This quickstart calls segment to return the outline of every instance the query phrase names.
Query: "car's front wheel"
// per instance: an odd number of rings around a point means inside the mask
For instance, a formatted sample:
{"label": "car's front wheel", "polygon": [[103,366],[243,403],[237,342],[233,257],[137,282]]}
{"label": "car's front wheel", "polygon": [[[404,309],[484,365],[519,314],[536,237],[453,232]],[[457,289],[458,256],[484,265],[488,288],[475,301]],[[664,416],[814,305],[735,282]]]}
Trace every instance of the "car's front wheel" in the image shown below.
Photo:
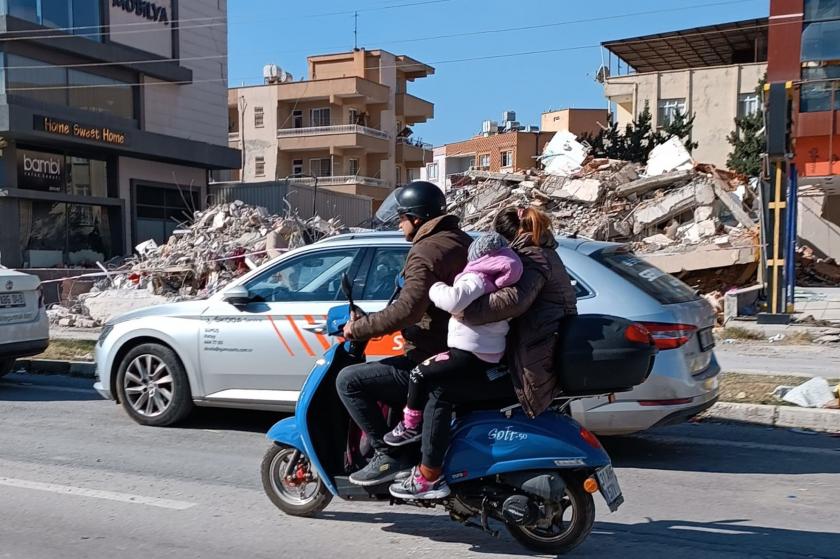
{"label": "car's front wheel", "polygon": [[16,361],[14,358],[7,358],[3,359],[0,359],[0,377],[10,373],[14,369],[14,365]]}
{"label": "car's front wheel", "polygon": [[167,426],[175,424],[188,416],[192,409],[193,405],[189,382],[182,363],[173,350],[161,344],[147,343],[131,349],[122,360],[118,371],[116,388],[122,405],[130,417],[142,425],[155,426]]}

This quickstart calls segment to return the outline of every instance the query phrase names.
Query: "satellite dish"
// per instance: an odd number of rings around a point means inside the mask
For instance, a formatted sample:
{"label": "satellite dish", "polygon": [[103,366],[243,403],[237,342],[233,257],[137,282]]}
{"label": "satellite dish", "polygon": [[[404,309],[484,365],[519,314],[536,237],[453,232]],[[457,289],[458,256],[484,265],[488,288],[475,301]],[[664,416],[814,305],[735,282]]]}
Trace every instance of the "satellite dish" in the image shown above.
{"label": "satellite dish", "polygon": [[610,77],[610,71],[607,66],[601,65],[597,71],[595,77],[595,81],[601,84],[605,83],[606,79]]}

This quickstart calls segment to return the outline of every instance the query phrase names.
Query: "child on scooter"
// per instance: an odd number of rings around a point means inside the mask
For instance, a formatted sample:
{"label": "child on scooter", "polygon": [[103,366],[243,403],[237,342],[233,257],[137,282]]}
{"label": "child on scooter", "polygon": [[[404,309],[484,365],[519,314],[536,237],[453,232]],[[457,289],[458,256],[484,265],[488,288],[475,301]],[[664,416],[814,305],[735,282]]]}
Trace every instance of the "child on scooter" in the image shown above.
{"label": "child on scooter", "polygon": [[[448,345],[450,350],[428,359],[413,369],[410,375],[407,401],[402,421],[389,433],[384,436],[385,443],[392,446],[401,446],[420,440],[424,406],[427,400],[426,381],[439,377],[467,372],[485,372],[501,361],[505,350],[505,340],[509,329],[508,320],[470,327],[452,316],[448,326]],[[521,277],[523,269],[521,261],[501,235],[492,231],[474,240],[469,247],[467,267],[456,277],[451,287],[440,281],[432,286],[429,293],[431,301],[439,308],[453,314],[459,314],[482,295],[516,284]]]}

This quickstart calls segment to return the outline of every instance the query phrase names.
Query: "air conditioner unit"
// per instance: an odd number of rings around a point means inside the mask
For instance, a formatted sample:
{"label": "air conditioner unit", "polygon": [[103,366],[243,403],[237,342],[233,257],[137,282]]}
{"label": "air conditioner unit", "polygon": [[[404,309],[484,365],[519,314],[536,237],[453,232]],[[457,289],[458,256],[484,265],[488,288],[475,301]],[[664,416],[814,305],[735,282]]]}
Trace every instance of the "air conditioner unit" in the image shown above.
{"label": "air conditioner unit", "polygon": [[515,111],[504,111],[502,121],[507,123],[508,122],[515,121],[516,119],[516,115]]}

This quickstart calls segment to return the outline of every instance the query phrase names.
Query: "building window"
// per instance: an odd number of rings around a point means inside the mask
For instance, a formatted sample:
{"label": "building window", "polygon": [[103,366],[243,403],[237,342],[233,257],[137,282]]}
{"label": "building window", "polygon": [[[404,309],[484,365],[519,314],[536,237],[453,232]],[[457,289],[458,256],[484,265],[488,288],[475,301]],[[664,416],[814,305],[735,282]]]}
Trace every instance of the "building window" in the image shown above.
{"label": "building window", "polygon": [[18,148],[17,153],[18,187],[27,190],[35,190],[80,196],[108,197],[107,166],[105,161],[74,157],[56,153],[36,151]]}
{"label": "building window", "polygon": [[754,93],[748,93],[740,94],[738,98],[738,118],[742,118],[753,115],[761,111],[761,100],[759,94],[752,92]]}
{"label": "building window", "polygon": [[101,0],[8,0],[8,14],[43,26],[61,30],[73,34],[84,36],[93,40],[101,41],[102,37],[100,30],[101,21],[100,8]]}
{"label": "building window", "polygon": [[426,165],[426,170],[427,178],[430,180],[434,180],[438,179],[438,163],[431,163]]}
{"label": "building window", "polygon": [[674,98],[670,99],[659,99],[657,123],[658,127],[663,127],[672,124],[678,113],[684,115],[686,112],[686,103],[684,98]]}
{"label": "building window", "polygon": [[300,110],[295,110],[292,112],[293,128],[303,128],[303,112]]}
{"label": "building window", "polygon": [[353,176],[357,176],[359,173],[359,159],[353,158],[348,159],[348,175]]}
{"label": "building window", "polygon": [[255,156],[255,176],[265,176],[265,160],[264,156]]}
{"label": "building window", "polygon": [[800,89],[800,112],[819,112],[831,110],[832,80],[834,80],[834,110],[840,110],[840,66],[832,65],[826,65],[818,67],[802,69],[802,83]]}
{"label": "building window", "polygon": [[317,109],[311,109],[311,126],[316,127],[325,127],[331,125],[331,110],[328,108],[321,108]]}
{"label": "building window", "polygon": [[254,125],[256,128],[260,128],[264,127],[264,111],[263,107],[254,107]]}
{"label": "building window", "polygon": [[303,174],[303,170],[304,164],[302,159],[296,159],[292,161],[292,175],[296,176]]}
{"label": "building window", "polygon": [[319,159],[310,159],[310,174],[316,177],[327,177],[332,176],[332,162],[330,158],[323,158]]}
{"label": "building window", "polygon": [[99,75],[77,70],[56,67],[42,61],[16,55],[6,54],[6,90],[7,94],[55,105],[68,106],[92,112],[101,112],[128,119],[134,119],[134,95],[133,86]]}
{"label": "building window", "polygon": [[135,193],[135,206],[136,240],[140,242],[153,238],[159,245],[166,242],[175,229],[192,218],[193,212],[199,208],[199,192],[187,188],[163,187],[144,185],[137,185]]}
{"label": "building window", "polygon": [[359,112],[357,108],[352,108],[348,110],[348,124],[355,125],[359,124]]}
{"label": "building window", "polygon": [[513,163],[513,151],[502,151],[501,154],[501,167],[504,168],[512,167]]}
{"label": "building window", "polygon": [[25,267],[39,268],[46,267],[76,266],[95,267],[96,263],[110,259],[114,256],[112,231],[112,219],[115,229],[119,228],[119,209],[104,206],[81,204],[72,204],[44,201],[20,200],[19,204],[20,224],[20,243]]}
{"label": "building window", "polygon": [[395,180],[397,185],[401,184],[402,182],[401,169],[399,166],[396,166],[395,171]]}
{"label": "building window", "polygon": [[831,19],[840,19],[840,4],[835,0],[804,0],[804,21],[807,22]]}
{"label": "building window", "polygon": [[482,154],[478,156],[477,163],[477,167],[482,170],[488,170],[490,167],[490,160],[491,162],[490,154]]}

